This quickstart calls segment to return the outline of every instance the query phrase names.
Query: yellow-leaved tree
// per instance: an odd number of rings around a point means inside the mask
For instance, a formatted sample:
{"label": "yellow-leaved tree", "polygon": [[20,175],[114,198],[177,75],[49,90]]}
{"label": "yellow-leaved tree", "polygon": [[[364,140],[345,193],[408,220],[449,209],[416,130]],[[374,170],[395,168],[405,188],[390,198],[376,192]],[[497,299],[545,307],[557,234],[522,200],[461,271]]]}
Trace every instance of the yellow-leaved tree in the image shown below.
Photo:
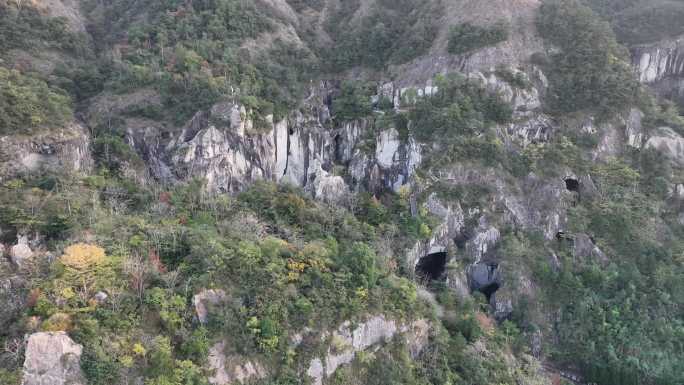
{"label": "yellow-leaved tree", "polygon": [[60,295],[67,300],[74,299],[74,293],[81,303],[86,303],[96,291],[101,290],[111,291],[112,286],[116,281],[116,275],[112,267],[110,258],[106,257],[104,249],[98,246],[84,243],[79,243],[70,246],[65,249],[64,253],[59,259],[61,263],[65,267],[64,272],[60,280],[55,281],[55,289],[59,291]]}
{"label": "yellow-leaved tree", "polygon": [[98,246],[80,243],[65,248],[64,255],[60,256],[60,261],[67,267],[79,271],[89,270],[90,269],[96,267],[105,261],[105,250]]}

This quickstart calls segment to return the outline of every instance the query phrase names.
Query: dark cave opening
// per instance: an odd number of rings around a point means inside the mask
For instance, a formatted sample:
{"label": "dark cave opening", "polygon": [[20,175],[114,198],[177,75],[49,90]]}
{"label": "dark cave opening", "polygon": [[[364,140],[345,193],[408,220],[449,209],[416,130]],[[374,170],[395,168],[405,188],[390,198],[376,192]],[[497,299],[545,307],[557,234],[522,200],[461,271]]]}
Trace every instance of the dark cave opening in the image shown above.
{"label": "dark cave opening", "polygon": [[447,254],[446,252],[440,252],[436,253],[433,253],[421,258],[416,266],[415,273],[417,278],[424,281],[432,281],[443,280],[446,278],[445,274],[446,270]]}
{"label": "dark cave opening", "polygon": [[481,293],[485,296],[488,302],[491,302],[493,296],[498,291],[502,284],[501,276],[498,270],[498,264],[490,264],[482,263],[474,266],[470,272],[471,289]]}
{"label": "dark cave opening", "polygon": [[572,192],[579,192],[580,190],[580,183],[577,179],[571,178],[567,178],[565,179],[566,189]]}
{"label": "dark cave opening", "polygon": [[498,282],[494,282],[490,284],[479,289],[477,290],[479,291],[483,294],[484,294],[486,298],[488,303],[491,302],[492,297],[500,287],[500,285]]}

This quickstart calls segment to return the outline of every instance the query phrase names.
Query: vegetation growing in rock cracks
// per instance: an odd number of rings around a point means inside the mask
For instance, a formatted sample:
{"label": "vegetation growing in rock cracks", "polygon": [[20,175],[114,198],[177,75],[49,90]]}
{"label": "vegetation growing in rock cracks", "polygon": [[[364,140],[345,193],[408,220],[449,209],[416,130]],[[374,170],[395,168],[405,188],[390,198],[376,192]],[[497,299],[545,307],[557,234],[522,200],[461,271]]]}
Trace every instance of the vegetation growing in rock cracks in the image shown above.
{"label": "vegetation growing in rock cracks", "polygon": [[[674,103],[653,98],[637,85],[619,42],[642,41],[680,34],[678,1],[544,1],[536,24],[551,54],[535,57],[551,83],[543,102],[555,129],[551,138],[516,147],[501,132],[521,119],[508,102],[477,80],[453,73],[433,78],[437,91],[421,96],[417,88],[404,90],[399,107],[387,96],[374,99],[378,86],[400,66],[429,53],[440,34],[441,2],[287,0],[292,9],[307,16],[325,11],[327,17],[315,26],[302,22],[293,27],[305,41],[298,41],[282,29],[280,13],[247,0],[83,1],[81,9],[89,21],[87,35],[69,32],[67,20],[48,17],[25,2],[0,2],[0,136],[25,137],[67,124],[75,116],[88,126],[94,168],[81,174],[19,170],[0,180],[0,241],[5,258],[19,237],[26,236],[39,257],[20,265],[0,260],[0,383],[21,384],[24,336],[40,331],[65,331],[84,348],[80,366],[89,385],[141,382],[147,385],[207,385],[212,374],[208,364],[211,347],[225,341],[225,354],[262,362],[268,377],[254,382],[263,385],[301,385],[309,361],[339,347],[322,337],[348,320],[355,324],[376,313],[404,322],[424,318],[432,324],[427,347],[413,356],[405,340],[397,338],[360,353],[326,380],[326,384],[548,384],[542,361],[579,373],[588,382],[603,385],[670,385],[684,382],[684,236],[678,187],[683,179],[680,167],[654,148],[627,149],[608,158],[596,156],[601,134],[580,131],[574,120],[595,115],[598,127],[636,105],[644,111],[643,132],[664,125],[682,133],[684,123]],[[333,133],[345,122],[362,119],[370,127],[353,157],[374,156],[377,131],[396,128],[400,140],[421,146],[423,159],[410,184],[395,191],[377,188],[347,194],[338,205],[312,201],[307,190],[261,181],[234,195],[209,193],[202,179],[167,185],[131,175],[131,168],[144,169],[146,160],[130,143],[131,121],[173,136],[199,111],[205,112],[219,101],[240,101],[263,131],[267,116],[286,117],[289,112],[308,113],[300,105],[324,72],[340,83],[324,100],[333,122],[308,128]],[[512,314],[497,321],[484,294],[458,296],[452,279],[421,287],[403,256],[418,243],[441,233],[441,219],[428,213],[426,202],[430,194],[463,211],[462,230],[449,253],[448,273],[461,274],[472,261],[465,244],[485,219],[501,231],[501,242],[485,257],[502,256],[501,267],[515,304]],[[507,205],[535,205],[540,197],[528,193],[531,184],[560,185],[570,171],[587,183],[578,192],[561,191],[553,197],[569,217],[560,237],[549,240],[537,230],[513,223]],[[506,24],[461,24],[443,32],[451,54],[465,55],[516,37]],[[519,72],[501,66],[490,70],[518,92],[537,86]],[[209,288],[226,295],[207,306],[207,322],[199,322],[193,296]],[[109,96],[127,99],[143,90],[150,99],[119,112],[105,102]],[[587,257],[577,254],[572,237],[585,236],[604,253]],[[54,69],[28,65],[15,57],[55,54]],[[351,178],[342,165],[334,164],[330,174]],[[459,167],[469,174],[461,181],[448,175]],[[303,330],[312,332],[297,345],[292,342]],[[316,27],[330,36],[319,41]],[[661,29],[651,20],[666,21]]]}

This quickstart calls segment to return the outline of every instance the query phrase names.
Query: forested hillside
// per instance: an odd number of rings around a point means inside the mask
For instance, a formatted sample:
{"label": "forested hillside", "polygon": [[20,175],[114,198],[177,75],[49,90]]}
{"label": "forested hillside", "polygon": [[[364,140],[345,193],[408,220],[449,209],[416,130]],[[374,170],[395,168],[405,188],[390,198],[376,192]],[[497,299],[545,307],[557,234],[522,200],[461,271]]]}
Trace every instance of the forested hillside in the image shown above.
{"label": "forested hillside", "polygon": [[110,0],[0,0],[0,309],[0,385],[149,385],[308,384],[447,385],[524,384],[674,385],[684,383],[684,135],[684,3],[680,0]]}

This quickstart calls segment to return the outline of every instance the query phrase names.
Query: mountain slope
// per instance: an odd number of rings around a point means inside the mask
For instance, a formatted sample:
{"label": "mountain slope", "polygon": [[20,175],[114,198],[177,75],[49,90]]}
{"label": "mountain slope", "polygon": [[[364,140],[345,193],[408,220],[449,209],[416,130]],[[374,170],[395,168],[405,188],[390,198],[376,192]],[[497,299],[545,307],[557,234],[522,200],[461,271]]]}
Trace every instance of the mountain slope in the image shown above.
{"label": "mountain slope", "polygon": [[[623,21],[646,4],[587,3],[611,25],[578,1],[372,0],[209,0],[142,2],[128,0],[56,2],[0,2],[0,300],[4,305],[0,375],[7,384],[423,384],[557,384],[565,382],[608,384],[680,384],[684,353],[684,271],[682,226],[684,120],[673,102],[680,79],[678,44],[651,22],[639,40],[626,36]],[[617,42],[646,42],[665,36],[667,40],[626,48]],[[676,8],[676,0],[659,5]]]}

